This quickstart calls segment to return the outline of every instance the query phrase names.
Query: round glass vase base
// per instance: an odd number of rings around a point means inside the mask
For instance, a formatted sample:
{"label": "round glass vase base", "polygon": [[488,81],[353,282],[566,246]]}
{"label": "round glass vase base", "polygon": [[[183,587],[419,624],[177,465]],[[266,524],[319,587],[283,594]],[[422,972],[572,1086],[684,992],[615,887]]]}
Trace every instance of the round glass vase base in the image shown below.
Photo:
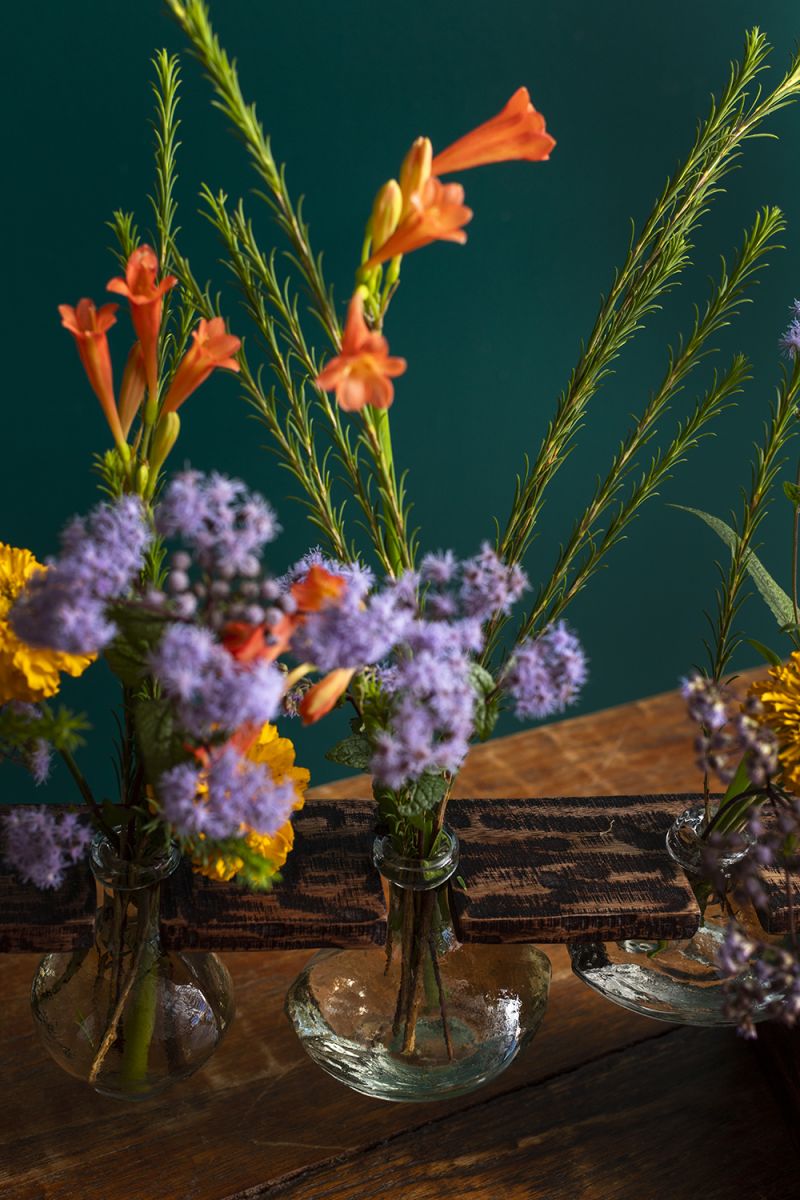
{"label": "round glass vase base", "polygon": [[550,962],[542,952],[527,946],[457,946],[439,961],[445,1003],[434,999],[435,988],[422,1000],[411,1039],[402,1022],[393,1022],[398,996],[395,971],[386,972],[386,958],[382,950],[324,951],[318,953],[291,987],[286,1003],[286,1011],[309,1057],[330,1075],[353,1090],[377,1099],[399,1102],[425,1102],[467,1094],[498,1076],[535,1034],[545,1013],[551,973]]}
{"label": "round glass vase base", "polygon": [[32,983],[32,1011],[41,1042],[54,1061],[67,1073],[89,1084],[98,1093],[115,1099],[134,1102],[148,1099],[200,1069],[216,1050],[234,1016],[233,987],[227,968],[214,954],[202,953],[154,955],[138,984],[136,1003],[124,1002],[114,1037],[108,1040],[109,1019],[113,1013],[111,973],[95,948],[73,954],[55,953],[43,957]]}
{"label": "round glass vase base", "polygon": [[[640,1015],[670,1023],[708,1027],[735,1026],[738,1022],[725,1014],[726,997],[716,960],[716,953],[722,941],[724,930],[721,926],[701,926],[692,940],[677,942],[626,941],[618,943],[573,943],[568,946],[574,973],[590,987],[610,1001]],[[770,996],[764,1004],[752,1013],[755,1022],[769,1018],[768,1006],[775,998]]]}

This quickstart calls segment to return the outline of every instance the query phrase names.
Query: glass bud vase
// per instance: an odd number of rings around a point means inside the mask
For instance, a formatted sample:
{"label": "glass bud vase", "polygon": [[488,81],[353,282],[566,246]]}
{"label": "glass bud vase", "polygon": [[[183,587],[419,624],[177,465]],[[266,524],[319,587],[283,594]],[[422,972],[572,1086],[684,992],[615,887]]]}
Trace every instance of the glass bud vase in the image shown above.
{"label": "glass bud vase", "polygon": [[141,1100],[196,1071],[213,1053],[234,1016],[233,989],[228,971],[214,953],[166,953],[160,939],[160,885],[174,872],[181,859],[177,846],[145,864],[133,864],[118,857],[110,841],[100,834],[92,842],[90,862],[100,890],[93,947],[68,953],[48,953],[39,965],[32,984],[32,1011],[42,1042],[54,1060],[70,1074],[89,1083],[99,1093],[126,1100]]}
{"label": "glass bud vase", "polygon": [[396,853],[389,838],[376,838],[373,855],[388,895],[388,931],[386,948],[327,950],[317,953],[289,990],[285,1009],[307,1053],[324,1070],[357,1092],[385,1100],[422,1101],[455,1096],[472,1091],[501,1073],[534,1035],[545,1012],[551,972],[549,959],[535,947],[519,945],[463,945],[458,942],[451,915],[448,883],[458,864],[458,840],[446,826],[440,838],[441,851],[429,860],[402,857]]}
{"label": "glass bud vase", "polygon": [[[639,1014],[669,1022],[701,1026],[735,1025],[738,1021],[726,1013],[724,981],[717,960],[728,923],[734,917],[743,929],[765,937],[751,903],[738,899],[730,890],[722,899],[713,893],[702,872],[702,832],[706,816],[702,803],[687,810],[674,821],[667,834],[666,847],[670,856],[683,868],[699,902],[702,916],[699,928],[691,939],[674,941],[628,940],[610,944],[572,942],[569,947],[573,971],[588,985],[608,999]],[[753,1021],[766,1020],[768,1005],[777,998],[771,995],[753,1010]],[[748,845],[720,864],[729,867],[750,850]]]}

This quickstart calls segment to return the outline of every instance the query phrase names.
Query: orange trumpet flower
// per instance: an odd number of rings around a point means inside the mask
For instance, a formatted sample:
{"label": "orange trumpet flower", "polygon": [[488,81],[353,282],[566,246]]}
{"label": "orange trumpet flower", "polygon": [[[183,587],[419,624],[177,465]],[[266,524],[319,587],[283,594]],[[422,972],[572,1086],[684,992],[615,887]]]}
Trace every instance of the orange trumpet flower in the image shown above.
{"label": "orange trumpet flower", "polygon": [[430,176],[424,184],[421,191],[413,193],[408,200],[408,211],[393,234],[382,246],[377,248],[365,266],[371,267],[439,240],[451,241],[461,244],[466,242],[467,236],[462,227],[472,219],[473,213],[464,203],[464,191],[460,184],[444,184],[435,176]]}
{"label": "orange trumpet flower", "polygon": [[143,401],[146,383],[144,367],[144,360],[141,345],[137,340],[129,353],[120,388],[119,405],[119,411],[120,421],[126,439],[134,419]]}
{"label": "orange trumpet flower", "polygon": [[215,368],[224,368],[239,372],[239,363],[232,357],[241,347],[241,340],[227,332],[224,321],[220,316],[207,320],[201,319],[197,330],[193,332],[194,343],[179,364],[164,402],[163,412],[175,412],[195,389],[204,382]]}
{"label": "orange trumpet flower", "polygon": [[355,672],[355,668],[338,668],[332,671],[306,691],[298,706],[298,711],[305,726],[315,723],[330,712],[345,692]]}
{"label": "orange trumpet flower", "polygon": [[112,367],[106,331],[118,320],[115,315],[118,305],[112,303],[103,306],[98,310],[91,299],[82,298],[74,308],[68,305],[60,305],[58,309],[62,319],[62,325],[73,335],[80,358],[90,383],[100,402],[104,414],[117,446],[126,445],[126,438],[122,428],[114,397]]}
{"label": "orange trumpet flower", "polygon": [[[381,409],[387,409],[393,402],[394,390],[391,379],[405,373],[407,363],[403,358],[388,356],[388,343],[384,336],[368,328],[363,316],[363,292],[359,287],[354,294],[349,305],[340,354],[330,360],[316,378],[317,385],[327,391],[335,391],[337,403],[345,411],[360,411],[366,404]],[[390,244],[399,233],[399,228],[386,245]],[[374,265],[372,259],[368,265]]]}
{"label": "orange trumpet flower", "polygon": [[533,107],[527,88],[521,87],[512,96],[499,114],[462,137],[433,158],[432,170],[437,176],[486,164],[511,160],[546,161],[556,142],[546,131],[544,116]]}
{"label": "orange trumpet flower", "polygon": [[125,278],[115,277],[107,283],[107,289],[129,299],[132,323],[142,347],[148,389],[152,398],[156,396],[158,384],[158,340],[162,314],[164,294],[179,281],[170,274],[157,283],[158,259],[151,246],[143,245],[136,248],[128,259]]}
{"label": "orange trumpet flower", "polygon": [[294,583],[291,588],[291,594],[297,605],[298,610],[302,613],[316,612],[329,603],[336,603],[342,598],[347,586],[346,578],[330,572],[319,564],[313,564],[302,579]]}

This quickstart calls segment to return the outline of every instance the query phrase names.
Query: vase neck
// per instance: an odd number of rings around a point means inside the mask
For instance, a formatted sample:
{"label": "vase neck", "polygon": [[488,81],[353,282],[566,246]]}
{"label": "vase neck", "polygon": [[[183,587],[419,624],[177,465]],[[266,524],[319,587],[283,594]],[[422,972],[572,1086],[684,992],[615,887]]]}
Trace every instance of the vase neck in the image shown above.
{"label": "vase neck", "polygon": [[[666,844],[668,852],[675,862],[679,864],[690,877],[700,880],[707,876],[707,868],[703,858],[706,845],[705,837],[707,828],[705,806],[701,803],[687,809],[673,821],[666,835]],[[739,861],[750,851],[750,839],[745,838],[742,848],[733,849],[723,857],[718,858],[718,867],[724,871]],[[715,803],[709,814],[713,819],[718,807]]]}
{"label": "vase neck", "polygon": [[435,853],[429,858],[414,858],[398,854],[388,837],[376,838],[373,853],[375,863],[388,887],[388,921],[392,954],[400,956],[413,940],[422,938],[438,958],[458,945],[451,909],[448,883],[455,872],[459,861],[458,837],[445,826],[437,840]]}
{"label": "vase neck", "polygon": [[92,842],[90,854],[91,869],[100,888],[95,933],[97,947],[115,955],[134,945],[158,940],[160,932],[160,896],[162,884],[176,869],[180,861],[180,851],[175,844],[141,861],[130,861],[120,856],[113,844],[105,835],[98,834]]}

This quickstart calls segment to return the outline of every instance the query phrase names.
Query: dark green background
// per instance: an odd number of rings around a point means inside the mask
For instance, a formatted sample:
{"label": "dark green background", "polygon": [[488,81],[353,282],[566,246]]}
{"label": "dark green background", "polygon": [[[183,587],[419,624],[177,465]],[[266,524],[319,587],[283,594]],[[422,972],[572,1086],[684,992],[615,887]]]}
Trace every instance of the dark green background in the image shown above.
{"label": "dark green background", "polygon": [[[496,111],[516,87],[525,82],[559,143],[549,163],[488,167],[462,177],[475,215],[465,249],[441,244],[409,258],[387,330],[393,350],[410,361],[392,412],[398,460],[411,468],[410,485],[424,547],[469,553],[491,534],[494,513],[504,520],[524,450],[534,450],[628,239],[629,217],[640,220],[690,141],[712,90],[720,91],[746,26],[760,23],[775,46],[773,81],[785,66],[800,29],[800,14],[789,0],[674,0],[671,4],[570,0],[410,0],[393,8],[365,0],[296,0],[292,5],[226,0],[213,6],[218,32],[239,60],[244,89],[256,102],[295,195],[304,193],[313,237],[343,307],[372,194],[420,132],[440,147]],[[100,303],[113,268],[105,222],[115,207],[135,208],[143,228],[150,224],[146,198],[152,187],[150,56],[159,45],[182,50],[182,37],[157,1],[50,3],[12,6],[4,13],[5,208],[4,237],[4,408],[0,538],[47,554],[65,517],[96,499],[89,459],[109,441],[96,402],[84,381],[71,340],[60,328],[55,306],[87,294]],[[718,546],[705,527],[665,506],[668,499],[725,513],[735,501],[778,373],[778,342],[792,298],[799,292],[800,107],[773,120],[781,141],[754,141],[698,239],[695,268],[595,399],[581,442],[553,490],[528,565],[534,579],[544,576],[593,482],[664,367],[666,344],[689,320],[721,253],[730,251],[759,204],[779,203],[791,221],[786,243],[723,349],[742,349],[754,359],[755,377],[739,404],[641,519],[570,613],[591,657],[591,678],[579,706],[585,712],[670,687],[702,655],[703,608],[712,602]],[[231,378],[215,378],[185,406],[180,458],[240,475],[274,501],[286,531],[274,551],[278,571],[313,539]],[[210,228],[195,214],[200,181],[239,197],[255,186],[243,152],[212,108],[196,62],[185,60],[180,196],[184,246],[200,276],[224,282]],[[321,755],[339,726],[330,722],[300,739],[300,755],[320,782],[338,772]],[[764,556],[776,572],[785,571],[789,511],[780,501],[764,534]],[[111,726],[100,671],[89,691],[101,746]],[[751,634],[770,640],[770,620],[755,602],[745,611]],[[119,374],[130,334],[123,311],[111,339]],[[104,751],[82,752],[101,786],[109,786]],[[266,243],[273,235],[266,214],[252,195],[248,201]],[[232,290],[224,304],[235,332],[245,326]],[[25,780],[7,775],[7,800],[28,795]],[[74,704],[86,703],[86,689],[64,691]],[[49,796],[64,799],[67,784],[60,776]],[[691,390],[676,411],[689,411]]]}

